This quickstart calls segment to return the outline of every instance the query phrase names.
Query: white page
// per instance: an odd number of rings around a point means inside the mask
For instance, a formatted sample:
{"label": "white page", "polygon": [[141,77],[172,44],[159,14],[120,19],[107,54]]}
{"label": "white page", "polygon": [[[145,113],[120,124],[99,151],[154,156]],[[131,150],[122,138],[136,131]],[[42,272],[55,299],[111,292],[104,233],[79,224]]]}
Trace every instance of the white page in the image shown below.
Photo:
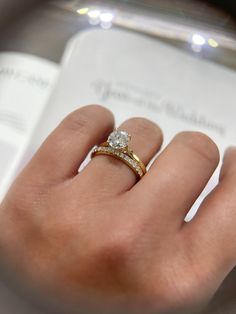
{"label": "white page", "polygon": [[58,65],[50,61],[27,54],[11,52],[0,53],[0,200],[2,199],[9,186],[17,173],[29,158],[25,154],[35,128],[41,117],[54,83],[58,73]]}
{"label": "white page", "polygon": [[35,148],[37,148],[50,131],[71,111],[83,105],[91,103],[99,103],[109,108],[114,112],[117,124],[132,116],[141,116],[149,118],[159,124],[163,128],[165,139],[165,144],[178,132],[184,130],[198,130],[206,133],[216,141],[222,153],[226,146],[236,143],[235,108],[235,99],[236,73],[222,66],[200,59],[167,44],[144,36],[121,30],[94,30],[82,33],[72,38],[65,51],[62,64],[62,70],[47,111],[47,115],[42,122],[35,139]]}

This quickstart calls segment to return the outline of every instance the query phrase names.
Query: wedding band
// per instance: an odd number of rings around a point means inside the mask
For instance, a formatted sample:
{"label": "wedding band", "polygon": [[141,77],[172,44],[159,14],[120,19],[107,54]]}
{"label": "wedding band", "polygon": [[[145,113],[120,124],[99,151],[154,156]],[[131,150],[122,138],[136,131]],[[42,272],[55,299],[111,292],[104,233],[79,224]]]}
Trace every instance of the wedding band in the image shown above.
{"label": "wedding band", "polygon": [[116,158],[120,160],[126,164],[129,168],[133,170],[133,171],[140,180],[146,172],[146,168],[144,164],[134,152],[128,147],[131,137],[126,131],[114,130],[109,136],[106,142],[103,143],[93,149],[91,155],[92,158],[97,155],[108,155]]}

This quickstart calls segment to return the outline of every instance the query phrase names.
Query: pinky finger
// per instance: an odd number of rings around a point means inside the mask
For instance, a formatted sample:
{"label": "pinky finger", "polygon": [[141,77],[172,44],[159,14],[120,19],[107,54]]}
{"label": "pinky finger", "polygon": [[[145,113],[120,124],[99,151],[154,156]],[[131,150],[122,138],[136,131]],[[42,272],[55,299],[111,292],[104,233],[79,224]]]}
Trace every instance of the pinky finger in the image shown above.
{"label": "pinky finger", "polygon": [[216,285],[221,283],[229,272],[233,269],[236,264],[236,148],[230,148],[225,154],[220,176],[220,181],[218,185],[209,195],[201,205],[197,214],[194,219],[183,228],[184,239],[190,239],[191,249],[198,264],[200,264],[208,273],[213,283],[214,281]]}

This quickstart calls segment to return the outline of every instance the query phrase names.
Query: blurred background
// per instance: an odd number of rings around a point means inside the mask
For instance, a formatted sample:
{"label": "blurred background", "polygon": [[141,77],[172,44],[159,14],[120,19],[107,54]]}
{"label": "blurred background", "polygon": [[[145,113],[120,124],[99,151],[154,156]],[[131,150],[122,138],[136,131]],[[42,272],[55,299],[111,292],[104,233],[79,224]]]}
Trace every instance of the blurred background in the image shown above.
{"label": "blurred background", "polygon": [[[117,28],[126,29],[169,44],[192,55],[197,58],[202,58],[232,70],[236,72],[236,7],[234,1],[228,1],[156,0],[90,1],[68,0],[48,1],[24,0],[0,0],[0,53],[14,52],[32,55],[47,60],[52,74],[49,79],[54,81],[59,73],[61,59],[67,43],[71,37],[77,33],[87,29],[100,28],[107,30]],[[25,291],[20,284],[16,283],[13,275],[2,269],[0,281],[0,313],[16,314],[39,313],[60,313],[64,311],[57,309],[57,302],[42,302]],[[205,313],[236,313],[236,279],[235,270],[228,277]],[[1,80],[0,82],[0,125],[7,120],[14,124],[19,122],[16,117],[13,121],[4,111],[1,118]],[[3,165],[4,147],[0,138],[0,160]],[[3,67],[0,60],[0,78],[7,73],[5,64]],[[51,87],[45,93],[47,97],[51,91]],[[6,54],[3,59],[6,63]],[[66,309],[64,313],[70,313]],[[5,155],[5,159],[9,158]]]}
{"label": "blurred background", "polygon": [[[82,1],[74,0],[42,1],[32,0],[18,1],[10,0],[6,1],[1,0],[0,8],[1,14],[0,26],[1,30],[1,40],[0,47],[1,51],[17,51],[30,53],[59,63],[67,41],[76,33],[85,29],[101,26],[95,23],[97,10],[102,8],[108,14],[102,16],[105,27],[115,27],[128,28],[138,32],[143,32],[150,36],[156,36],[175,45],[181,46],[182,49],[197,51],[203,56],[235,68],[236,59],[234,54],[235,46],[235,23],[236,7],[233,1],[199,1],[179,0],[171,1],[151,0],[141,1],[135,0],[111,1]],[[214,38],[209,38],[208,42],[198,36],[193,36],[189,46],[189,34],[193,34],[193,29],[201,33],[208,33],[215,34]],[[202,45],[202,49],[196,48]]]}

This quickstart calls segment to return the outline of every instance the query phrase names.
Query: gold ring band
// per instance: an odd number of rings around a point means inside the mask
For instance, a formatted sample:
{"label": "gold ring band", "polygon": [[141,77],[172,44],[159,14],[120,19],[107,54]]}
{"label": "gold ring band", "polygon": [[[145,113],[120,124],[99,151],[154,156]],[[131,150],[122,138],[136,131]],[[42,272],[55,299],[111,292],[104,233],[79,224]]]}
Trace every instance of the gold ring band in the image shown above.
{"label": "gold ring band", "polygon": [[[109,136],[107,141],[95,147],[92,151],[91,156],[92,158],[97,155],[106,155],[114,157],[120,160],[126,164],[136,175],[140,180],[143,177],[146,172],[146,168],[144,164],[134,152],[128,147],[128,143],[131,137],[130,136],[127,132],[115,130]],[[127,137],[125,138],[127,139],[122,142],[122,138],[120,140],[119,136],[123,133],[123,137]],[[113,144],[110,139],[113,135]]]}

